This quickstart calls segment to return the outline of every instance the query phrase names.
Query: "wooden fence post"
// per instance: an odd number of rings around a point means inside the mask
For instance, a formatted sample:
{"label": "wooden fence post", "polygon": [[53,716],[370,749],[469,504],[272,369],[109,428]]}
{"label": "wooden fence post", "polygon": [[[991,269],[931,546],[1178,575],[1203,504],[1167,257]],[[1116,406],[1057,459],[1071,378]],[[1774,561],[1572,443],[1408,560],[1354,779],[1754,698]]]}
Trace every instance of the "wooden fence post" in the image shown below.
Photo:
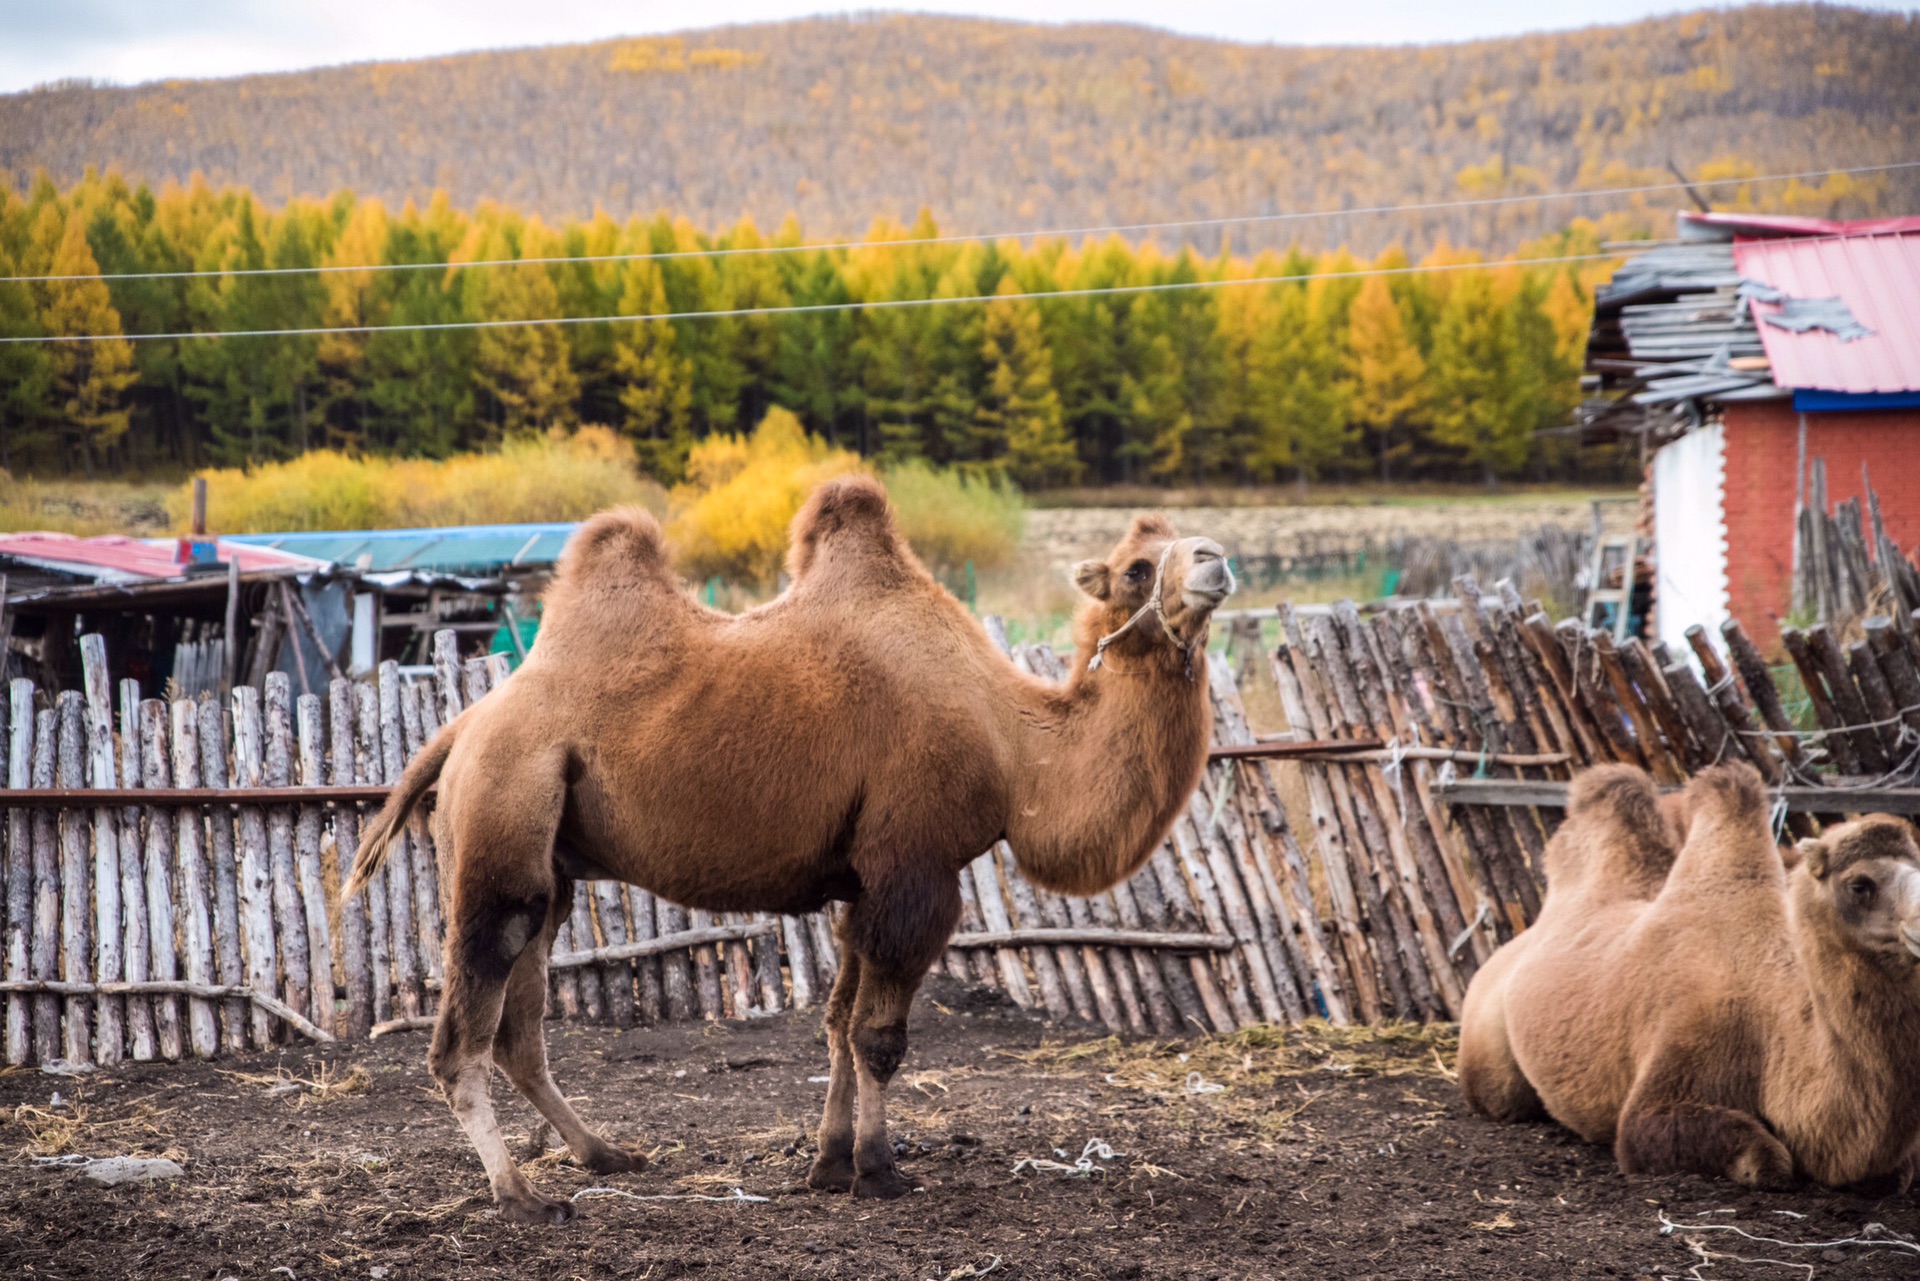
{"label": "wooden fence post", "polygon": [[[173,864],[176,856],[173,813],[151,806],[145,812],[146,836],[145,858],[146,868],[147,937],[150,950],[149,977],[157,982],[173,982],[179,978],[179,959],[176,944]],[[137,704],[137,715],[142,783],[146,788],[166,788],[173,785],[167,732],[169,715],[166,702],[146,699]],[[179,1001],[171,995],[155,996],[152,1010],[160,1055],[169,1060],[178,1060],[186,1048],[179,1016]]]}
{"label": "wooden fence post", "polygon": [[[175,845],[180,875],[178,880],[184,966],[187,982],[208,987],[214,984],[212,889],[203,842],[206,819],[198,808],[183,806],[174,812]],[[188,788],[202,787],[196,706],[190,699],[180,699],[167,708],[170,718],[172,779],[176,786]],[[187,1044],[196,1057],[210,1058],[219,1052],[218,1022],[212,1001],[195,997],[188,1002]]]}
{"label": "wooden fence post", "polygon": [[[27,810],[15,809],[8,812],[5,870],[6,903],[4,973],[10,982],[29,979],[34,900],[31,819]],[[8,787],[23,790],[31,786],[35,719],[32,682],[18,678],[9,684]],[[5,1021],[5,1062],[12,1066],[30,1062],[30,998],[24,993],[12,993],[7,997]],[[5,652],[0,650],[0,668],[4,668]]]}
{"label": "wooden fence post", "polygon": [[[227,805],[210,805],[207,818],[210,835],[213,923],[219,982],[229,987],[244,985],[246,973],[243,963],[242,940],[244,934],[239,907],[239,867],[235,844],[236,815]],[[231,787],[234,775],[229,760],[229,745],[232,741],[220,700],[207,695],[196,705],[197,735],[201,756],[201,777],[205,786],[217,788]],[[222,1046],[226,1052],[237,1053],[246,1050],[248,1028],[254,1017],[247,1002],[232,998],[221,1005]]]}

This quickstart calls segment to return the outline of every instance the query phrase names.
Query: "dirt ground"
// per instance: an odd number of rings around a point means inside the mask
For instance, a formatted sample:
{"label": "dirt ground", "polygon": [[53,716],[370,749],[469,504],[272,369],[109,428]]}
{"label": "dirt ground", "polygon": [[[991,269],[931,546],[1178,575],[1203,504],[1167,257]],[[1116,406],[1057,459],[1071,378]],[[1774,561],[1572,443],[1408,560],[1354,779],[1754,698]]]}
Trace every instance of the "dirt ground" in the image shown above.
{"label": "dirt ground", "polygon": [[[1870,1278],[1920,1275],[1916,1256],[1857,1245],[1794,1250],[1691,1227],[1663,1235],[1662,1217],[1805,1243],[1883,1232],[1920,1235],[1920,1195],[1806,1192],[1766,1195],[1699,1178],[1623,1178],[1608,1155],[1551,1126],[1499,1126],[1468,1117],[1447,1074],[1453,1045],[1447,1029],[1253,1031],[1183,1044],[1123,1045],[1083,1028],[1059,1028],[941,980],[922,995],[912,1051],[894,1090],[896,1145],[926,1190],[889,1204],[807,1192],[803,1183],[826,1068],[814,1017],[804,1014],[744,1024],[638,1029],[549,1025],[557,1080],[614,1139],[652,1148],[655,1164],[640,1174],[595,1179],[550,1153],[529,1170],[545,1191],[578,1195],[580,1218],[564,1228],[516,1228],[493,1218],[479,1165],[424,1070],[425,1034],[217,1062],[130,1066],[75,1079],[19,1070],[0,1076],[0,1276],[41,1278],[514,1277],[934,1278],[1564,1278],[1653,1276]],[[169,1154],[185,1175],[150,1187],[103,1187],[45,1156]],[[533,1132],[533,1113],[498,1081],[502,1123],[517,1144]],[[639,1196],[747,1196],[766,1200],[646,1201],[584,1191],[597,1186]],[[1698,1253],[1793,1260],[1791,1271]]]}

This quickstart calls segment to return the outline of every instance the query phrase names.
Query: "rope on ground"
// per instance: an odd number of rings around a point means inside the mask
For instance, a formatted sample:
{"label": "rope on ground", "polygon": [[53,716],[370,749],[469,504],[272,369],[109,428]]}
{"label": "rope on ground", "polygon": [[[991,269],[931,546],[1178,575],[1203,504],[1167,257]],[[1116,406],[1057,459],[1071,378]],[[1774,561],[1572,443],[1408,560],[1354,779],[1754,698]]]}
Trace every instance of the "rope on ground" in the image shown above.
{"label": "rope on ground", "polygon": [[[1920,1256],[1920,1244],[1880,1223],[1868,1223],[1854,1236],[1818,1241],[1800,1242],[1756,1235],[1733,1224],[1683,1223],[1672,1220],[1663,1212],[1658,1212],[1661,1235],[1704,1233],[1729,1233],[1757,1244],[1783,1249],[1824,1251],[1852,1247],[1890,1250]],[[1696,1238],[1683,1235],[1683,1240],[1699,1259],[1686,1274],[1696,1281],[1704,1281],[1699,1270],[1721,1260],[1804,1269],[1809,1279],[1815,1274],[1812,1265],[1798,1260],[1754,1259],[1709,1250]]]}
{"label": "rope on ground", "polygon": [[[1077,1177],[1088,1177],[1096,1173],[1106,1173],[1105,1167],[1096,1165],[1095,1161],[1111,1161],[1124,1154],[1116,1153],[1107,1142],[1098,1138],[1089,1138],[1079,1158],[1070,1163],[1043,1158],[1023,1158],[1014,1164],[1012,1171],[1016,1175],[1027,1169],[1063,1173]],[[1055,1149],[1056,1156],[1066,1157],[1065,1149]]]}
{"label": "rope on ground", "polygon": [[576,1192],[568,1199],[572,1202],[578,1202],[581,1198],[596,1196],[608,1196],[644,1202],[681,1201],[696,1201],[722,1203],[769,1203],[770,1197],[746,1194],[740,1187],[734,1187],[725,1195],[688,1193],[668,1194],[638,1194],[611,1187],[590,1187]]}

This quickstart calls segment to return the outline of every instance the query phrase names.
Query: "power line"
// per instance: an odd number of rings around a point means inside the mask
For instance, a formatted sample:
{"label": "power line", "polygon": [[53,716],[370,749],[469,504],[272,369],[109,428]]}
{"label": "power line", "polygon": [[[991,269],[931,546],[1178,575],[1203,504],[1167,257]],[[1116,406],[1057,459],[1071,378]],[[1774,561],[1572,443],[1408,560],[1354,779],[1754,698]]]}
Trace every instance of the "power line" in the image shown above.
{"label": "power line", "polygon": [[55,275],[21,275],[0,277],[0,283],[51,283],[82,280],[145,280],[433,270],[443,271],[511,266],[555,265],[824,252],[869,248],[1075,237],[1289,222],[1333,217],[1443,211],[1541,202],[1690,190],[1700,187],[1780,182],[1920,168],[1920,160],[1834,169],[1609,188],[1602,188],[1447,201],[1081,227],[917,237],[893,241],[851,241],[613,254],[475,260],[470,262],[385,263],[357,265],[336,264],[234,269]]}
{"label": "power line", "polygon": [[624,315],[377,324],[229,331],[188,331],[169,333],[54,335],[0,337],[0,343],[37,343],[327,336],[395,332],[422,332],[758,317],[870,310],[883,310],[1027,300],[1036,301],[1230,287],[1471,270],[1489,270],[1610,260],[1623,256],[1614,252],[1528,258],[1207,280],[1165,282],[1042,291],[811,304]]}

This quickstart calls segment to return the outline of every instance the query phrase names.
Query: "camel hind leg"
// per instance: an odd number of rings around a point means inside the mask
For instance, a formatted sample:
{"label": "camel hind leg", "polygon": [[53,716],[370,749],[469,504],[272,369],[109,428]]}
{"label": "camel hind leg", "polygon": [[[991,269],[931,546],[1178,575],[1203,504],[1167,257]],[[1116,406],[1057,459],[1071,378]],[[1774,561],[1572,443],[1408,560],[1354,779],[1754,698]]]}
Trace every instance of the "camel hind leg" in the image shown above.
{"label": "camel hind leg", "polygon": [[1542,1100],[1519,1066],[1507,1038],[1504,1019],[1463,1025],[1457,1067],[1459,1082],[1466,1101],[1473,1111],[1492,1120],[1511,1122],[1541,1121],[1548,1117]]}
{"label": "camel hind leg", "polygon": [[547,999],[548,959],[558,925],[570,915],[574,882],[561,877],[551,901],[541,937],[520,954],[507,981],[501,1016],[492,1046],[492,1057],[518,1092],[536,1108],[568,1146],[576,1162],[596,1175],[644,1169],[646,1158],[640,1152],[615,1146],[585,1124],[555,1084],[548,1065],[543,1024]]}
{"label": "camel hind leg", "polygon": [[544,777],[527,772],[525,760],[491,771],[490,791],[466,793],[451,779],[443,779],[443,829],[451,839],[441,852],[450,862],[445,985],[427,1065],[484,1165],[499,1214],[510,1221],[561,1224],[573,1217],[573,1205],[541,1196],[514,1162],[500,1132],[490,1093],[494,1045],[501,1028],[509,982],[527,950],[543,947],[558,891],[552,860],[552,844],[560,813],[563,785],[557,768]]}

